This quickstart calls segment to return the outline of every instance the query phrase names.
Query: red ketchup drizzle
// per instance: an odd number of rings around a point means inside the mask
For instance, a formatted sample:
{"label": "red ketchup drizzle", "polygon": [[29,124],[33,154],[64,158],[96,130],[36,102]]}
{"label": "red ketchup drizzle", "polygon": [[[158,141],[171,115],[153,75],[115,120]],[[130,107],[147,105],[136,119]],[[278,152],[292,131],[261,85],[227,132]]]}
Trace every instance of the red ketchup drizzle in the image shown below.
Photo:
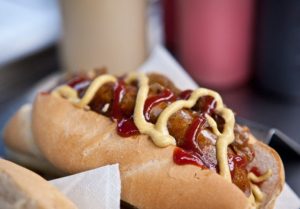
{"label": "red ketchup drizzle", "polygon": [[[81,76],[77,75],[79,76],[76,76],[66,83],[66,85],[70,86],[72,88],[77,91],[78,91],[78,94],[81,95],[85,89],[90,83],[90,81],[87,77]],[[53,88],[49,90],[51,91],[47,92],[41,92],[41,94],[45,95],[50,94],[50,92],[54,90],[56,86]]]}
{"label": "red ketchup drizzle", "polygon": [[75,89],[76,91],[78,87],[78,86],[82,86],[84,82],[85,84],[86,82],[90,83],[90,81],[87,77],[81,76],[77,76],[75,77],[68,82],[67,85]]}
{"label": "red ketchup drizzle", "polygon": [[[251,168],[250,172],[254,173],[257,177],[263,176],[262,175],[262,174],[258,167],[255,167],[255,166]],[[253,182],[251,182],[259,186],[265,181],[261,181],[263,182],[257,182],[259,183]]]}
{"label": "red ketchup drizzle", "polygon": [[179,95],[179,98],[182,99],[187,100],[189,98],[193,91],[191,90],[184,90],[186,91],[182,91]]}
{"label": "red ketchup drizzle", "polygon": [[256,167],[252,167],[250,171],[251,172],[255,174],[255,175],[259,177],[260,176],[262,175],[258,168]]}
{"label": "red ketchup drizzle", "polygon": [[112,113],[111,115],[112,119],[117,121],[117,131],[120,136],[127,137],[138,134],[139,132],[137,128],[134,123],[133,118],[132,116],[128,117],[125,116],[122,111],[120,107],[120,103],[124,95],[126,90],[124,81],[123,80],[119,80],[114,90],[114,94],[112,106]]}
{"label": "red ketchup drizzle", "polygon": [[125,93],[125,86],[124,81],[120,80],[117,84],[114,89],[114,93],[112,105],[112,112],[111,116],[113,120],[121,120],[123,117],[122,110],[120,108],[120,103]]}
{"label": "red ketchup drizzle", "polygon": [[[200,98],[201,100],[200,107],[201,115],[195,118],[192,123],[189,127],[185,134],[184,143],[179,147],[175,148],[173,158],[175,163],[182,165],[187,164],[191,164],[199,166],[203,168],[212,168],[216,166],[212,164],[207,160],[206,160],[202,151],[199,146],[197,141],[197,137],[199,132],[202,128],[206,121],[206,118],[204,117],[204,113],[211,114],[214,110],[216,106],[216,102],[214,98],[210,96],[204,96]],[[185,90],[179,94],[179,98],[187,100],[191,95],[193,91],[191,90]]]}
{"label": "red ketchup drizzle", "polygon": [[144,110],[144,114],[147,121],[151,120],[150,119],[150,113],[153,107],[158,104],[165,101],[174,101],[175,99],[174,93],[169,90],[170,89],[166,89],[163,91],[158,95],[147,98],[145,102]]}
{"label": "red ketchup drizzle", "polygon": [[199,132],[202,128],[206,121],[204,116],[200,114],[200,116],[195,118],[185,134],[185,139],[183,144],[179,147],[175,148],[173,155],[173,159],[175,163],[180,165],[191,164],[205,168],[210,167],[207,165],[205,165],[203,160],[202,159],[202,152],[197,142],[197,136]]}
{"label": "red ketchup drizzle", "polygon": [[216,107],[216,100],[211,96],[205,96],[201,97],[201,104],[204,104],[202,105],[201,105],[200,110],[201,112],[206,113],[210,115]]}
{"label": "red ketchup drizzle", "polygon": [[76,77],[70,80],[67,84],[69,86],[76,90],[78,92],[79,96],[83,96],[81,95],[83,94],[85,89],[90,85],[91,81],[91,80],[86,77],[82,76],[76,76]]}
{"label": "red ketchup drizzle", "polygon": [[138,129],[134,123],[134,121],[132,117],[128,118],[124,118],[118,121],[117,126],[117,131],[119,135],[123,137],[127,137],[139,134],[139,130]]}

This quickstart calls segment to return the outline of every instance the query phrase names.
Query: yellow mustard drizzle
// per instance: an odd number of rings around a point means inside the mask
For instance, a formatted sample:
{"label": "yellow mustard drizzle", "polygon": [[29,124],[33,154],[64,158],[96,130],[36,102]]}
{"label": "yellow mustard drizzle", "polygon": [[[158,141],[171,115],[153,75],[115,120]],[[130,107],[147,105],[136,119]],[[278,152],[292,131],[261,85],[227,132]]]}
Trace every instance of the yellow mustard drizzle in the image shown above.
{"label": "yellow mustard drizzle", "polygon": [[67,99],[68,100],[76,106],[80,108],[83,108],[87,106],[93,98],[98,90],[102,86],[107,83],[111,82],[115,82],[117,81],[116,77],[115,77],[111,75],[103,75],[99,76],[95,79],[92,82],[85,93],[82,99],[79,99],[78,96],[77,91],[75,90],[71,87],[67,85],[63,85],[56,88],[51,92],[51,95],[58,97],[60,96]]}
{"label": "yellow mustard drizzle", "polygon": [[145,102],[147,98],[149,90],[149,86],[148,84],[149,80],[148,78],[145,74],[139,73],[141,74],[130,74],[126,80],[125,78],[125,82],[129,82],[133,79],[138,79],[139,81],[139,89],[137,95],[136,104],[134,110],[134,122],[140,132],[140,133],[148,135],[152,138],[154,144],[160,147],[165,147],[171,145],[176,145],[176,141],[171,135],[163,133],[157,129],[156,125],[146,121],[144,115],[144,108]]}
{"label": "yellow mustard drizzle", "polygon": [[216,121],[209,115],[207,113],[205,116],[212,129],[213,133],[217,136],[220,136],[221,134],[219,130],[218,129]]}
{"label": "yellow mustard drizzle", "polygon": [[[153,141],[153,143],[159,147],[165,147],[171,145],[176,145],[176,140],[169,133],[167,127],[167,122],[170,116],[182,108],[190,108],[194,106],[199,98],[203,96],[212,96],[216,101],[216,112],[224,118],[225,122],[224,128],[222,134],[218,129],[216,121],[212,117],[207,114],[205,116],[214,133],[218,138],[216,146],[217,154],[217,160],[219,165],[220,175],[224,177],[227,180],[231,182],[231,176],[228,163],[227,150],[228,145],[234,141],[234,130],[235,119],[232,111],[224,106],[221,96],[217,92],[203,88],[199,88],[193,92],[188,100],[178,100],[174,102],[162,111],[157,120],[157,124],[153,124],[146,121],[143,113],[145,102],[147,98],[149,90],[149,84],[148,86],[149,78],[143,73],[131,73],[125,78],[125,82],[129,83],[135,80],[139,80],[139,90],[138,90],[136,102],[134,110],[134,123],[142,134],[149,135]],[[68,99],[70,101],[76,106],[80,108],[86,107],[93,98],[100,87],[106,83],[111,82],[116,82],[117,78],[111,75],[101,75],[92,81],[85,94],[81,100],[79,99],[76,91],[69,86],[65,85],[58,87],[52,92],[52,95],[57,96],[61,96]],[[259,192],[256,192],[256,196],[259,196]],[[250,174],[250,179],[255,179],[251,176]],[[257,189],[253,189],[257,191]]]}
{"label": "yellow mustard drizzle", "polygon": [[257,176],[252,172],[248,173],[248,178],[251,182],[258,183],[262,182],[266,180],[270,177],[272,176],[272,172],[271,169],[268,169],[267,172],[266,172],[262,175],[258,177],[259,176]]}
{"label": "yellow mustard drizzle", "polygon": [[82,99],[77,103],[76,104],[77,107],[82,108],[89,104],[89,103],[93,98],[100,87],[106,83],[112,82],[116,82],[117,80],[117,78],[111,75],[106,75],[108,74],[99,76],[95,79],[93,81],[90,85]]}
{"label": "yellow mustard drizzle", "polygon": [[257,185],[253,184],[262,182],[266,180],[272,176],[272,172],[271,169],[268,169],[264,174],[260,176],[256,176],[253,172],[248,173],[248,179],[250,180],[250,184],[252,192],[252,196],[254,196],[254,198],[252,198],[258,207],[263,200],[264,196],[264,194]]}
{"label": "yellow mustard drizzle", "polygon": [[251,204],[250,208],[248,209],[257,209],[259,206],[259,202],[258,204],[255,200],[255,198],[253,194],[252,190],[251,188],[251,193],[248,199],[250,204]]}
{"label": "yellow mustard drizzle", "polygon": [[251,183],[250,186],[251,184],[251,188],[253,195],[255,199],[255,203],[258,204],[261,202],[262,202],[262,201],[264,197],[264,195],[260,189],[257,185]]}
{"label": "yellow mustard drizzle", "polygon": [[71,86],[65,85],[61,85],[63,86],[60,86],[54,89],[51,93],[51,95],[55,96],[56,97],[62,97],[67,99],[73,103],[73,102],[77,102],[78,100],[78,98],[77,91],[70,87]]}

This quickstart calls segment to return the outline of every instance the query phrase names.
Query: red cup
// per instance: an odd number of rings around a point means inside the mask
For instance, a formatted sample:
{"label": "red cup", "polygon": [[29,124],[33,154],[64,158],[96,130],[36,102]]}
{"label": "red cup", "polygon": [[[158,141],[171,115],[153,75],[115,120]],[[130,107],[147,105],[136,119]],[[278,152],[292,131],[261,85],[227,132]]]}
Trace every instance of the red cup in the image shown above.
{"label": "red cup", "polygon": [[231,88],[243,84],[248,80],[250,73],[251,47],[253,30],[253,18],[254,0],[176,0],[177,25],[178,47],[178,57],[185,68],[194,78],[198,82],[202,85],[220,89]]}

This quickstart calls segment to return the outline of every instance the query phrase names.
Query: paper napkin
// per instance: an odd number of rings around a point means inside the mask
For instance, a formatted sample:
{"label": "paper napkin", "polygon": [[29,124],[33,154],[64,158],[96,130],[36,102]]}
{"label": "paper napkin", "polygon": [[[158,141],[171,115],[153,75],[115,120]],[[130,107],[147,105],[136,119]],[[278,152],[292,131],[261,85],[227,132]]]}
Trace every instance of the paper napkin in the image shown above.
{"label": "paper napkin", "polygon": [[62,192],[72,201],[76,204],[79,209],[120,209],[120,200],[121,186],[119,168],[118,163],[113,165],[109,165],[99,168],[88,171],[65,177],[50,181],[54,185]]}

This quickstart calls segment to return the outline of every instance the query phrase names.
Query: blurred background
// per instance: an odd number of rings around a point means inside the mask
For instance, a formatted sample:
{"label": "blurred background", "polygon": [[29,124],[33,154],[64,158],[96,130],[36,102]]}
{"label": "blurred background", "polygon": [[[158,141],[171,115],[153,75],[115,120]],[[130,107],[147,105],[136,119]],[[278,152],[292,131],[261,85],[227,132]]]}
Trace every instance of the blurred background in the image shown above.
{"label": "blurred background", "polygon": [[[300,1],[296,0],[209,0],[122,0],[91,0],[87,1],[73,0],[1,0],[0,6],[0,129],[20,104],[31,87],[46,76],[59,71],[77,71],[106,66],[111,73],[122,74],[137,68],[146,60],[154,46],[160,44],[165,46],[200,86],[210,87],[221,92],[226,104],[236,111],[238,115],[268,129],[272,127],[281,130],[292,142],[295,151],[299,147],[300,139]],[[291,187],[300,195],[300,163],[298,154],[283,143],[272,142],[274,147],[279,151],[285,163],[287,180]]]}

